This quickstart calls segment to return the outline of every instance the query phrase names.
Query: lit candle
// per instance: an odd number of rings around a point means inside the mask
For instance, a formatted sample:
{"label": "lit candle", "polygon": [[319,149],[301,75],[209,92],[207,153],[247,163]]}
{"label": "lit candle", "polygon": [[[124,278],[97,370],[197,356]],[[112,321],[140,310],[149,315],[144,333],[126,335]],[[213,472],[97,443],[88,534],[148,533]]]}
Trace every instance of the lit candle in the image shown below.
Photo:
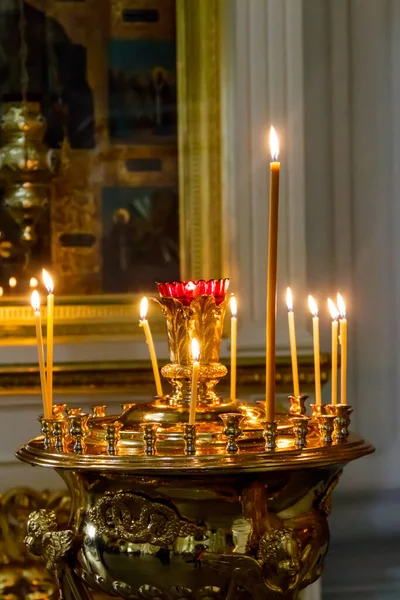
{"label": "lit candle", "polygon": [[337,380],[338,358],[338,324],[339,312],[336,306],[332,300],[328,298],[328,305],[329,309],[332,319],[332,356],[331,363],[332,361],[331,390],[331,404],[337,405]]}
{"label": "lit candle", "polygon": [[191,349],[193,361],[193,365],[191,385],[191,397],[189,417],[189,425],[194,425],[196,420],[196,412],[198,389],[198,381],[200,366],[199,357],[200,359],[200,351],[199,344],[196,338],[192,338]]}
{"label": "lit candle", "polygon": [[272,160],[270,164],[270,185],[269,208],[268,255],[267,280],[266,334],[266,405],[265,409],[267,422],[272,422],[275,418],[275,378],[276,310],[277,272],[278,232],[279,179],[280,175],[280,163],[278,162],[279,148],[278,140],[274,127],[270,128],[270,144]]}
{"label": "lit candle", "polygon": [[341,355],[341,404],[347,404],[347,329],[346,306],[342,296],[338,292],[337,297],[338,308],[340,315],[340,333]]}
{"label": "lit candle", "polygon": [[17,285],[17,279],[15,277],[11,277],[9,280],[9,284],[10,288],[15,288]]}
{"label": "lit candle", "polygon": [[38,281],[35,277],[31,277],[33,278],[30,278],[30,280],[29,284],[31,288],[36,288],[38,285]]}
{"label": "lit candle", "polygon": [[236,381],[237,359],[237,301],[235,296],[230,297],[231,321],[231,391],[230,396],[232,401],[236,402]]}
{"label": "lit candle", "polygon": [[294,396],[300,396],[299,385],[298,367],[297,354],[296,341],[295,324],[293,306],[293,298],[292,293],[290,288],[288,286],[286,296],[286,303],[288,311],[288,321],[289,329],[290,343],[292,366],[292,376],[293,380]]}
{"label": "lit candle", "polygon": [[42,329],[40,310],[40,298],[38,293],[36,290],[32,293],[31,300],[31,304],[34,311],[38,352],[39,366],[41,386],[43,407],[43,413],[45,418],[51,418],[52,414],[49,410],[49,406],[47,402],[47,392],[46,379],[44,355]]}
{"label": "lit candle", "polygon": [[313,316],[313,332],[314,354],[315,385],[315,389],[316,405],[322,405],[321,387],[320,364],[320,348],[319,329],[319,325],[318,308],[316,303],[312,296],[308,296],[308,302],[310,311]]}
{"label": "lit candle", "polygon": [[0,297],[3,296],[4,292],[3,287],[0,286]]}
{"label": "lit candle", "polygon": [[149,349],[150,357],[152,365],[153,373],[155,381],[157,396],[162,397],[163,394],[160,376],[155,349],[151,332],[149,324],[147,318],[148,305],[148,301],[147,297],[143,297],[140,306],[140,320],[139,325],[143,327],[147,344]]}
{"label": "lit candle", "polygon": [[43,281],[48,293],[47,300],[47,322],[46,345],[47,371],[47,401],[49,405],[49,409],[52,414],[53,394],[53,366],[54,344],[54,286],[52,278],[48,272],[43,268],[42,273]]}

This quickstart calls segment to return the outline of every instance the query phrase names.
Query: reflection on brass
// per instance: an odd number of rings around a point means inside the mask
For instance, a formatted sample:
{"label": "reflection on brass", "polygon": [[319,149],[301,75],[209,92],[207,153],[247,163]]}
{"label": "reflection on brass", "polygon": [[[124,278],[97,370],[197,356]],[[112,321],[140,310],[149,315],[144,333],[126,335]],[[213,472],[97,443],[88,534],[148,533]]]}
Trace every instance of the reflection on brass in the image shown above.
{"label": "reflection on brass", "polygon": [[306,408],[305,403],[309,396],[303,394],[298,396],[289,396],[290,406],[289,413],[293,416],[300,416],[306,414]]}
{"label": "reflection on brass", "polygon": [[63,452],[64,448],[66,432],[66,423],[60,420],[54,420],[53,424],[53,428],[54,446],[59,452]]}
{"label": "reflection on brass", "polygon": [[278,431],[276,422],[264,422],[264,430],[263,434],[265,439],[265,447],[267,451],[271,451],[275,450],[276,446],[276,440]]}
{"label": "reflection on brass", "polygon": [[327,405],[326,409],[328,413],[335,416],[334,427],[334,434],[337,440],[346,440],[349,434],[348,428],[350,424],[350,415],[353,411],[352,407],[346,404],[338,404],[334,405]]}
{"label": "reflection on brass", "polygon": [[54,419],[47,419],[43,417],[40,417],[39,420],[41,424],[41,432],[43,436],[43,444],[45,449],[49,449],[50,448],[52,444],[52,440],[53,428]]}
{"label": "reflection on brass", "polygon": [[189,456],[196,454],[196,441],[197,437],[196,430],[196,424],[185,423],[183,426],[183,438],[185,445],[185,454]]}
{"label": "reflection on brass", "polygon": [[224,435],[227,437],[228,441],[226,448],[228,453],[236,453],[240,450],[236,440],[242,433],[241,425],[243,420],[246,418],[245,415],[238,413],[224,413],[219,415],[222,420],[224,424]]}
{"label": "reflection on brass", "polygon": [[105,430],[105,440],[107,443],[107,452],[111,455],[115,455],[117,451],[117,448],[120,436],[119,431],[122,425],[123,424],[116,422],[111,423],[106,423],[102,425]]}
{"label": "reflection on brass", "polygon": [[321,443],[326,444],[332,444],[332,436],[334,428],[334,422],[335,418],[334,415],[321,414],[316,416],[316,419],[318,424],[321,441]]}
{"label": "reflection on brass", "polygon": [[69,432],[73,440],[73,452],[77,454],[81,454],[85,452],[85,437],[88,431],[87,426],[88,420],[91,416],[86,414],[81,413],[76,415],[71,413],[68,417],[68,424]]}
{"label": "reflection on brass", "polygon": [[291,421],[293,425],[293,431],[295,438],[297,447],[301,449],[306,445],[307,439],[306,441],[308,430],[308,417],[302,415],[299,416],[291,416]]}
{"label": "reflection on brass", "polygon": [[193,360],[191,350],[192,339],[196,337],[201,349],[198,394],[198,406],[218,402],[218,397],[214,390],[215,385],[227,372],[226,367],[219,363],[219,355],[225,311],[227,301],[217,304],[213,295],[204,295],[193,299],[188,307],[173,297],[165,297],[155,300],[160,304],[166,319],[169,351],[171,364],[164,366],[161,371],[162,375],[171,381],[173,389],[170,396],[171,403],[177,406],[187,404],[190,400],[190,390]]}
{"label": "reflection on brass", "polygon": [[152,456],[156,454],[157,431],[159,427],[159,423],[146,423],[142,425],[143,431],[143,439],[145,443],[144,447],[144,451],[147,456]]}

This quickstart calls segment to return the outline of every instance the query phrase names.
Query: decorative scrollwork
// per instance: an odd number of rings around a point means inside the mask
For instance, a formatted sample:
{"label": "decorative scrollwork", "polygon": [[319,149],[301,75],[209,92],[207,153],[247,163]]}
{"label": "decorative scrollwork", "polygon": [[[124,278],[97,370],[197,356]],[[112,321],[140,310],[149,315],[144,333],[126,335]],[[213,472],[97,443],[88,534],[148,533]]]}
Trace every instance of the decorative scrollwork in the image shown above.
{"label": "decorative scrollwork", "polygon": [[176,510],[159,502],[151,501],[140,495],[128,492],[121,492],[114,495],[106,495],[99,499],[88,514],[88,519],[94,523],[99,533],[106,535],[111,539],[123,540],[132,543],[143,544],[147,543],[161,547],[166,547],[174,543],[178,537],[194,536],[198,537],[204,535],[204,528],[180,517]]}

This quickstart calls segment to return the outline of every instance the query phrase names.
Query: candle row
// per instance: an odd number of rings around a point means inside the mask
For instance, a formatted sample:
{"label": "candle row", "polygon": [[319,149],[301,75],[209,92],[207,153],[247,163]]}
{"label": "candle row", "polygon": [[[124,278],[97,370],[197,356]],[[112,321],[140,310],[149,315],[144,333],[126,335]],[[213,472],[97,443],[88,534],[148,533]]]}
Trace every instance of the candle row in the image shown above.
{"label": "candle row", "polygon": [[[337,305],[328,297],[328,307],[332,320],[332,381],[331,404],[337,404],[338,398],[338,387],[337,383],[338,373],[338,345],[340,342],[341,350],[341,381],[340,404],[347,404],[347,325],[346,306],[343,298],[339,292],[337,295]],[[317,304],[311,294],[308,298],[308,303],[309,309],[312,315],[313,329],[314,362],[315,382],[315,398],[316,404],[322,405],[320,362],[319,312]],[[288,313],[289,332],[291,355],[294,396],[300,396],[299,382],[295,325],[293,305],[293,299],[291,290],[287,287],[286,302]]]}

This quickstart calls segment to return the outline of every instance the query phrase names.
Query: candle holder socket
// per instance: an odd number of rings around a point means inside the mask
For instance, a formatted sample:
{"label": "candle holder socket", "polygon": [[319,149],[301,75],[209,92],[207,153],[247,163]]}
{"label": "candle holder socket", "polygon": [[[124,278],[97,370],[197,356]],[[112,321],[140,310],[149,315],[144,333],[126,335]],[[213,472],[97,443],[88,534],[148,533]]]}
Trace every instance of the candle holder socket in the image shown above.
{"label": "candle holder socket", "polygon": [[74,453],[79,454],[83,454],[85,451],[85,446],[84,439],[88,432],[88,428],[87,425],[90,415],[82,413],[80,414],[73,414],[68,416],[69,432],[73,440],[74,444],[73,449]]}
{"label": "candle holder socket", "polygon": [[78,416],[82,415],[83,413],[82,408],[78,408],[74,407],[76,408],[68,408],[66,409],[66,413],[67,417]]}
{"label": "candle holder socket", "polygon": [[295,437],[297,447],[300,449],[305,447],[307,442],[308,424],[309,418],[303,415],[298,416],[292,416],[290,419],[293,425],[293,433]]}
{"label": "candle holder socket", "polygon": [[52,418],[49,419],[42,416],[38,419],[41,425],[41,432],[43,436],[43,444],[45,451],[51,448],[53,444],[53,439],[52,435],[53,433],[53,429],[54,419]]}
{"label": "candle holder socket", "polygon": [[241,425],[244,419],[244,415],[240,413],[225,413],[218,415],[223,422],[224,426],[224,435],[227,437],[228,441],[226,448],[226,451],[233,454],[239,452],[239,447],[236,441],[242,433]]}
{"label": "candle holder socket", "polygon": [[146,456],[154,456],[156,453],[157,431],[160,426],[159,423],[146,423],[142,425],[143,431],[143,439],[145,443],[144,449]]}
{"label": "candle holder socket", "polygon": [[54,445],[57,451],[62,452],[65,450],[66,438],[66,425],[65,421],[61,420],[55,420],[53,424],[53,429]]}
{"label": "candle holder socket", "polygon": [[334,415],[335,419],[334,424],[334,437],[336,441],[343,441],[347,439],[349,435],[350,415],[353,411],[352,407],[346,404],[338,404],[334,405],[327,405],[326,409],[329,414]]}
{"label": "candle holder socket", "polygon": [[53,404],[52,409],[52,414],[54,419],[63,419],[67,406],[66,404]]}
{"label": "candle holder socket", "polygon": [[333,415],[321,414],[316,417],[317,422],[320,436],[320,440],[322,444],[327,445],[332,444],[332,436],[334,429],[334,424],[335,416]]}
{"label": "candle holder socket", "polygon": [[196,426],[195,424],[184,423],[183,428],[184,430],[183,437],[185,444],[185,455],[196,455],[196,441],[197,437]]}
{"label": "candle holder socket", "polygon": [[105,439],[107,443],[107,451],[109,455],[116,455],[117,453],[118,444],[120,437],[120,430],[123,425],[117,421],[112,423],[102,424],[105,431]]}
{"label": "candle holder socket", "polygon": [[277,424],[274,420],[273,422],[268,421],[264,421],[263,424],[264,427],[263,436],[265,440],[265,447],[266,451],[274,451],[276,447],[277,429]]}
{"label": "candle holder socket", "polygon": [[294,417],[298,416],[302,416],[306,414],[306,408],[305,403],[309,396],[301,394],[297,396],[288,396],[290,403],[289,414]]}
{"label": "candle holder socket", "polygon": [[136,403],[121,403],[120,405],[124,414],[126,412],[136,405]]}
{"label": "candle holder socket", "polygon": [[94,417],[97,418],[101,418],[106,416],[106,413],[107,405],[91,405],[91,409]]}
{"label": "candle holder socket", "polygon": [[312,413],[312,417],[313,419],[317,419],[317,417],[325,414],[326,413],[325,406],[326,405],[320,404],[311,404]]}

